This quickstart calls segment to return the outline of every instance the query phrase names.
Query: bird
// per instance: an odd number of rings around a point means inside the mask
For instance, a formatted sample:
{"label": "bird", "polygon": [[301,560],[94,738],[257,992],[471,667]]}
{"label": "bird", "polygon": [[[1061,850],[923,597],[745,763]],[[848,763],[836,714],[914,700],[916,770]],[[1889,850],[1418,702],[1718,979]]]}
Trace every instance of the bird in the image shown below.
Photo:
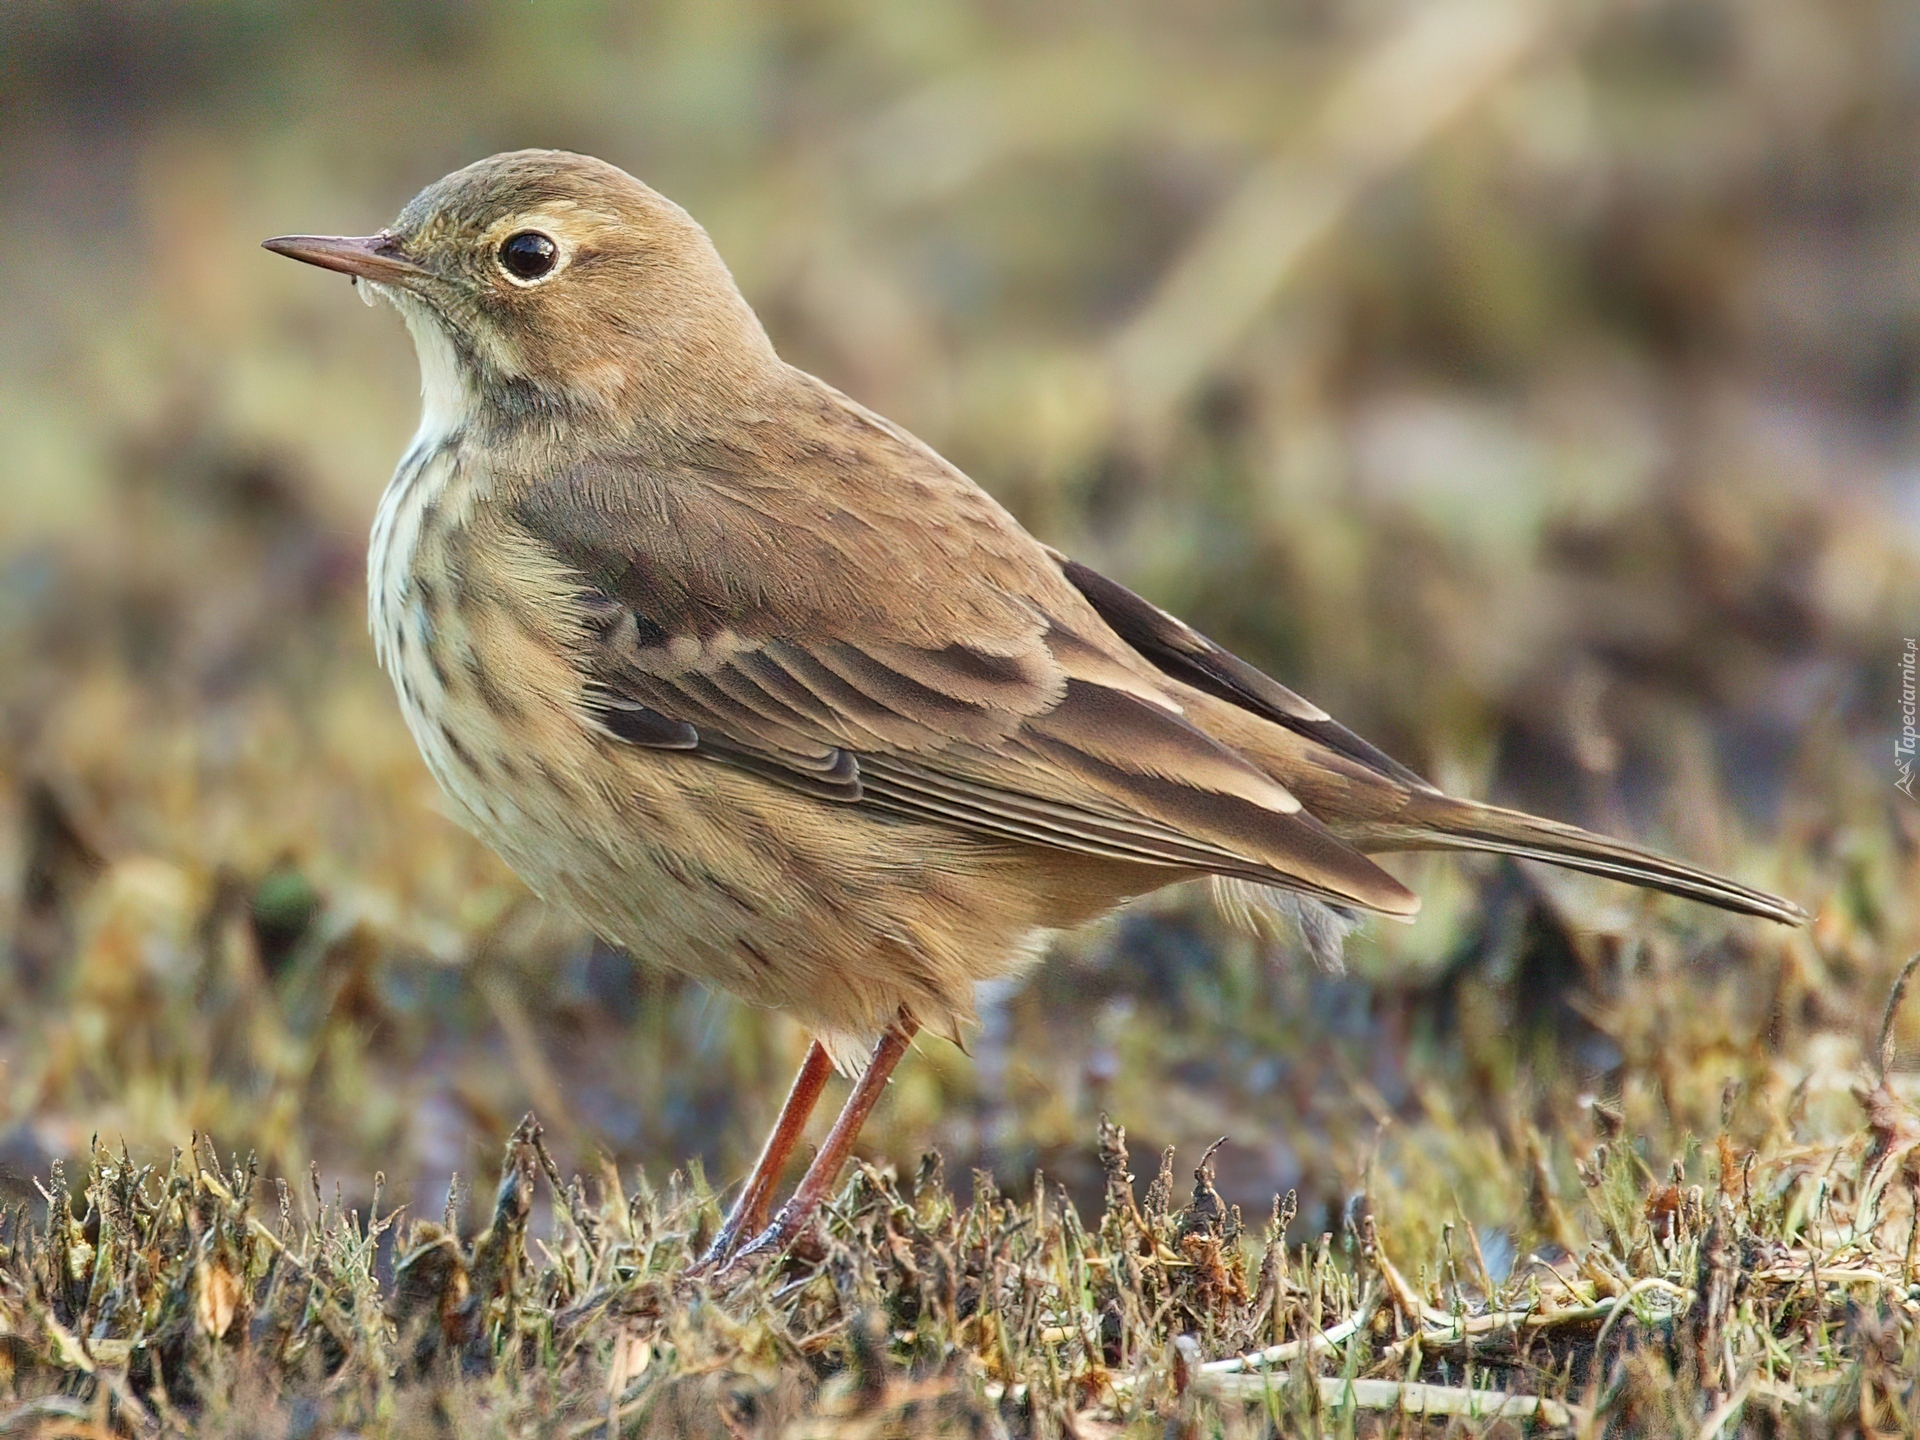
{"label": "bird", "polygon": [[[1618,839],[1445,793],[1293,691],[1146,599],[1033,537],[986,491],[912,434],[781,358],[706,232],[686,211],[611,163],[564,151],[524,150],[487,157],[426,187],[375,236],[284,235],[264,248],[337,273],[400,312],[419,355],[422,419],[377,507],[367,561],[369,626],[409,727],[455,818],[489,844],[534,891],[635,956],[795,1017],[812,1042],[773,1130],[700,1265],[713,1272],[786,1250],[810,1223],[899,1059],[920,1031],[961,1041],[974,1018],[975,986],[1035,964],[1051,937],[1176,882],[1210,881],[1230,907],[1290,916],[1314,957],[1336,964],[1346,931],[1367,915],[1411,918],[1420,899],[1371,857],[1401,850],[1475,851],[1530,858],[1791,925],[1809,918],[1797,904]],[[846,1103],[787,1202],[771,1209],[785,1166],[834,1070],[854,1077]]]}

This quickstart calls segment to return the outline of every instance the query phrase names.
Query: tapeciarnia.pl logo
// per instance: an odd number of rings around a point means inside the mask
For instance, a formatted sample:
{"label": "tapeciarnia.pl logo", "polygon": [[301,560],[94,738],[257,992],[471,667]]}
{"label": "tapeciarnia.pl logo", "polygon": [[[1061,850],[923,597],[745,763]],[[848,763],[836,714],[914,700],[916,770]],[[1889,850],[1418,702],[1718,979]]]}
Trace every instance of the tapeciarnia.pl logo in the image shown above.
{"label": "tapeciarnia.pl logo", "polygon": [[1920,668],[1920,651],[1914,638],[1905,639],[1900,665],[1900,693],[1901,727],[1895,746],[1896,787],[1911,799],[1916,798],[1914,768],[1917,744],[1920,740],[1920,729],[1917,725],[1917,672]]}

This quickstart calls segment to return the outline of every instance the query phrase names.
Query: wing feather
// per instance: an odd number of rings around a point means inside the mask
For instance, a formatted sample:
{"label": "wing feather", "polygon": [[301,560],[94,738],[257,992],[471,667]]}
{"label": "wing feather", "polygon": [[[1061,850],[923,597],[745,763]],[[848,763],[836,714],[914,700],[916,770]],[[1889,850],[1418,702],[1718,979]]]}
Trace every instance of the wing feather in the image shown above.
{"label": "wing feather", "polygon": [[[1188,719],[1169,684],[1120,641],[1036,544],[982,494],[951,473],[914,485],[887,474],[859,502],[870,523],[841,525],[819,492],[850,483],[843,464],[790,487],[770,486],[759,473],[749,503],[733,493],[690,497],[724,483],[725,468],[708,452],[701,467],[664,476],[658,461],[604,462],[537,487],[513,507],[513,546],[531,545],[578,584],[578,653],[589,724],[629,745],[689,751],[751,772],[826,802],[857,805],[1018,842],[1169,869],[1221,873],[1389,913],[1412,914],[1418,900],[1364,856],[1333,838],[1274,777]],[[858,550],[906,530],[899,557]],[[796,495],[811,508],[782,527],[781,501]],[[863,443],[905,444],[894,432],[861,430]],[[893,503],[903,507],[891,529],[875,517]],[[764,448],[739,462],[765,467]]]}
{"label": "wing feather", "polygon": [[1212,641],[1181,620],[1090,567],[1049,549],[1062,574],[1087,600],[1116,634],[1165,672],[1183,682],[1305,736],[1399,784],[1431,792],[1432,785],[1410,769],[1336,721],[1323,710]]}

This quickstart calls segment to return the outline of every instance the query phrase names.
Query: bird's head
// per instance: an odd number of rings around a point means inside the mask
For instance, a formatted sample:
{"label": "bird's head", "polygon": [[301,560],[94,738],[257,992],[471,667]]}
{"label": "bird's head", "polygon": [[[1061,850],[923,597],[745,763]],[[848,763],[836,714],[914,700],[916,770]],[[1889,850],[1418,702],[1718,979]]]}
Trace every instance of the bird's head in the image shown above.
{"label": "bird's head", "polygon": [[522,151],[493,156],[449,175],[417,194],[388,229],[369,237],[285,236],[263,242],[268,250],[348,275],[401,309],[420,352],[428,424],[553,422],[618,432],[641,422],[684,422],[705,406],[749,400],[775,366],[770,342],[702,228],[685,211],[616,167],[592,158],[556,151]]}

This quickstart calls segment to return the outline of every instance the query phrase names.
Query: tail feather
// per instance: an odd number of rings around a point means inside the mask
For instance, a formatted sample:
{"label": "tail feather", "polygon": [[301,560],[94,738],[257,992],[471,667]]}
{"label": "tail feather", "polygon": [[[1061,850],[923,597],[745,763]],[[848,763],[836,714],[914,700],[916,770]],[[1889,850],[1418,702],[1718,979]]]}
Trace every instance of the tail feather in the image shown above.
{"label": "tail feather", "polygon": [[1436,794],[1416,794],[1392,825],[1370,825],[1364,837],[1355,838],[1356,847],[1371,853],[1425,849],[1486,852],[1533,859],[1790,925],[1806,924],[1810,916],[1793,902],[1700,869],[1641,847],[1533,815]]}

